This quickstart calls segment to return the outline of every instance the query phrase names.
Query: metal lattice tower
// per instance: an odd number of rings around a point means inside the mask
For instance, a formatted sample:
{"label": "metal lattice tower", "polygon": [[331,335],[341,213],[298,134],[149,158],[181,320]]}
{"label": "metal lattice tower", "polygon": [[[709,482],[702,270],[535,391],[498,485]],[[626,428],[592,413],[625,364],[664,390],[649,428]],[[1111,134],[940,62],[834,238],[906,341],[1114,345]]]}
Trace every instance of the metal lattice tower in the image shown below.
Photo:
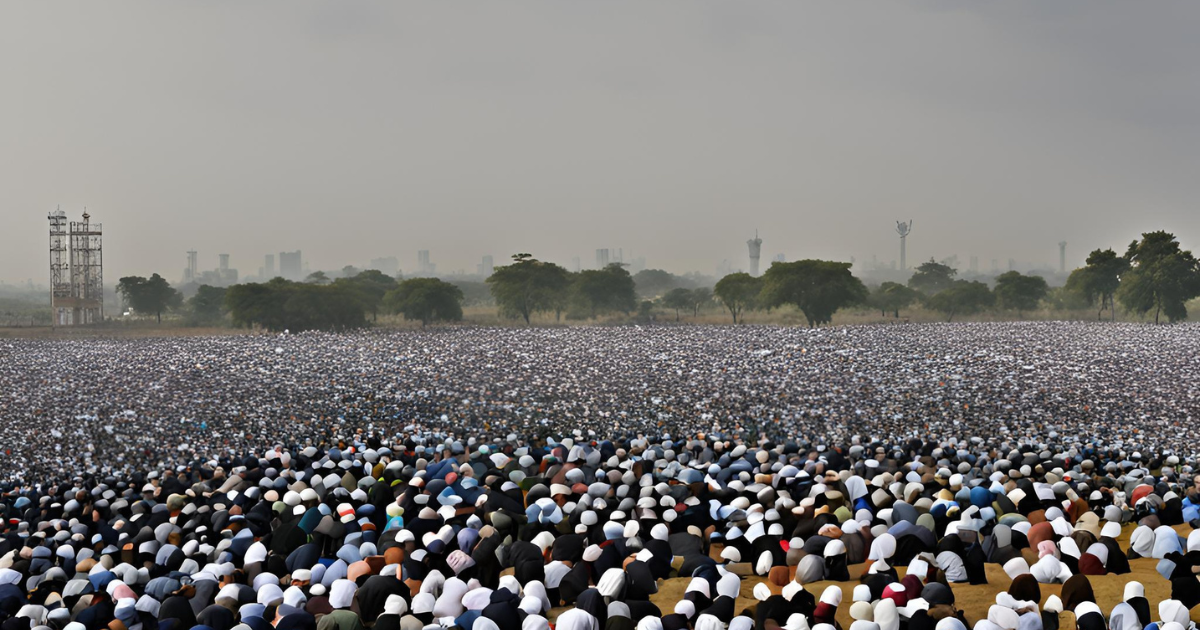
{"label": "metal lattice tower", "polygon": [[71,308],[69,303],[72,293],[72,286],[69,276],[70,265],[69,260],[67,221],[65,212],[57,210],[47,216],[49,221],[51,289],[52,325],[69,325]]}
{"label": "metal lattice tower", "polygon": [[70,254],[71,262],[70,273],[74,311],[73,324],[86,324],[97,323],[103,320],[103,280],[102,225],[90,223],[90,215],[84,210],[82,222],[70,222]]}

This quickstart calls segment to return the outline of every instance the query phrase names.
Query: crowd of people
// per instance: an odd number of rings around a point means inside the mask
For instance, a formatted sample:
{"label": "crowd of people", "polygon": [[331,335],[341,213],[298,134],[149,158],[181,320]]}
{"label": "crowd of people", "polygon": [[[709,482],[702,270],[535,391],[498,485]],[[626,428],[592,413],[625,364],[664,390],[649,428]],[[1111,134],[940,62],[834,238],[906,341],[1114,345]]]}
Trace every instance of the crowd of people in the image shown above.
{"label": "crowd of people", "polygon": [[[1195,327],[1024,323],[823,329],[660,327],[447,330],[92,341],[17,340],[0,343],[0,534],[0,630],[258,630],[394,628],[557,629],[1057,630],[1063,613],[1084,630],[1187,630],[1200,603],[1200,442],[1195,437],[1200,352]],[[1130,581],[1120,602],[1097,601],[1089,579],[1151,564],[1171,597],[1151,602],[1140,583]],[[955,606],[955,586],[997,579],[1008,584],[985,615],[973,619]],[[665,580],[686,581],[682,596],[667,602],[657,595]]]}

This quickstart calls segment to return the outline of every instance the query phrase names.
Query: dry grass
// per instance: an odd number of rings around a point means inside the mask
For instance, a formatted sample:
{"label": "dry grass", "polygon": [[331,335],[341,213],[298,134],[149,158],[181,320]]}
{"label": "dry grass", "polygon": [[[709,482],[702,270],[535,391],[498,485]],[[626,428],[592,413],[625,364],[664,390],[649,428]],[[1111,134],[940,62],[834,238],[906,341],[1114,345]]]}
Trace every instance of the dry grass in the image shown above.
{"label": "dry grass", "polygon": [[61,327],[53,328],[49,326],[0,328],[0,339],[127,339],[169,337],[184,337],[259,334],[248,330],[228,327],[188,327],[166,323],[162,325],[139,322],[135,324]]}

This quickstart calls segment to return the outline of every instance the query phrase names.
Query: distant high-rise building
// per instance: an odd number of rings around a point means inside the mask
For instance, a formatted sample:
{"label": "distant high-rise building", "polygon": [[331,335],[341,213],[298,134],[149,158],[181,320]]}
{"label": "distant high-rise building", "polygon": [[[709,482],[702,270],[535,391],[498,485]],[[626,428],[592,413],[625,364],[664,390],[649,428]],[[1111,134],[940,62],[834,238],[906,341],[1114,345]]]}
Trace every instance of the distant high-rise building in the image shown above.
{"label": "distant high-rise building", "polygon": [[198,252],[194,250],[188,250],[187,255],[188,263],[184,273],[184,284],[195,282],[197,279],[199,274],[198,267]]}
{"label": "distant high-rise building", "polygon": [[481,263],[478,266],[477,271],[480,276],[486,279],[494,273],[494,266],[493,257],[490,255],[486,255],[482,257]]}
{"label": "distant high-rise building", "polygon": [[369,269],[374,269],[386,275],[394,277],[399,274],[400,270],[399,260],[393,256],[387,257],[375,258],[370,261]]}
{"label": "distant high-rise building", "polygon": [[1060,261],[1059,268],[1059,273],[1066,273],[1066,250],[1067,242],[1061,241],[1059,244]]}
{"label": "distant high-rise building", "polygon": [[610,262],[609,249],[604,248],[596,250],[596,266],[598,269],[602,269],[608,266]]}
{"label": "distant high-rise building", "polygon": [[266,254],[264,257],[264,264],[263,279],[268,280],[275,277],[276,272],[275,269],[275,258],[274,254]]}
{"label": "distant high-rise building", "polygon": [[280,276],[288,280],[298,281],[304,279],[304,267],[302,259],[302,254],[300,250],[292,252],[281,252],[279,255],[279,264]]}
{"label": "distant high-rise building", "polygon": [[761,252],[762,240],[758,236],[756,231],[755,237],[747,241],[747,245],[749,250],[750,268],[750,276],[759,276],[759,264]]}
{"label": "distant high-rise building", "polygon": [[418,267],[417,271],[418,275],[425,276],[434,275],[437,266],[431,262],[430,254],[429,250],[420,250],[418,253]]}
{"label": "distant high-rise building", "polygon": [[578,274],[581,270],[581,262],[580,257],[576,256],[572,258],[571,271]]}
{"label": "distant high-rise building", "polygon": [[230,255],[223,253],[219,255],[219,269],[224,271],[229,269],[229,261]]}
{"label": "distant high-rise building", "polygon": [[1015,259],[1009,257],[1008,262],[1008,270],[1013,272],[1016,268],[1016,263]]}

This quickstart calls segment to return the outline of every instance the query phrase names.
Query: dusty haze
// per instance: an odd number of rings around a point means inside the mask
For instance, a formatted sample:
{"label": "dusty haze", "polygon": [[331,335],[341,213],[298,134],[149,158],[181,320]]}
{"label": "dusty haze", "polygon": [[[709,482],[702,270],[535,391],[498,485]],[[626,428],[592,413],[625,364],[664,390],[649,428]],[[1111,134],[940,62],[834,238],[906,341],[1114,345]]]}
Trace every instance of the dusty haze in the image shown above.
{"label": "dusty haze", "polygon": [[1194,3],[1010,2],[750,3],[718,2],[230,2],[21,2],[0,6],[0,279],[47,282],[46,214],[59,204],[74,218],[86,204],[105,227],[106,279],[157,271],[176,282],[191,248],[201,251],[200,268],[213,268],[224,251],[244,275],[256,273],[264,253],[300,249],[315,270],[391,255],[412,271],[418,249],[430,249],[439,271],[474,270],[480,255],[525,251],[568,265],[574,255],[589,266],[598,247],[627,248],[653,268],[711,273],[723,258],[745,268],[745,240],[760,230],[764,264],[774,256],[896,259],[895,219],[915,219],[909,263],[931,256],[1029,261],[1057,265],[1057,241],[1068,240],[1071,266],[1095,246],[1124,247],[1140,230],[1175,230],[1185,246],[1200,250],[1200,37],[1200,6]]}

